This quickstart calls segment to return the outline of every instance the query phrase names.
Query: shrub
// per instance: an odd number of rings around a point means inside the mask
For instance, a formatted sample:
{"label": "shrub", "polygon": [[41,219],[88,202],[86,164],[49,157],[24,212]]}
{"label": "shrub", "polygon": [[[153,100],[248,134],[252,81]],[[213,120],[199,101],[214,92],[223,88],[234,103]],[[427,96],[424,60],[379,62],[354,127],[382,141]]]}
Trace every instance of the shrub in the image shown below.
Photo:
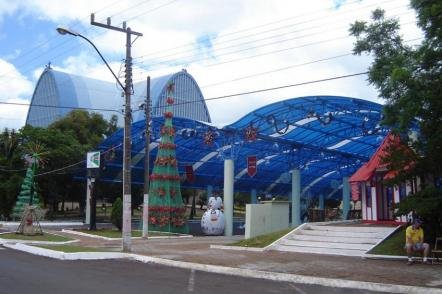
{"label": "shrub", "polygon": [[122,220],[123,208],[123,204],[121,198],[117,198],[113,204],[112,207],[111,216],[111,220],[112,224],[116,226],[120,232],[122,229]]}

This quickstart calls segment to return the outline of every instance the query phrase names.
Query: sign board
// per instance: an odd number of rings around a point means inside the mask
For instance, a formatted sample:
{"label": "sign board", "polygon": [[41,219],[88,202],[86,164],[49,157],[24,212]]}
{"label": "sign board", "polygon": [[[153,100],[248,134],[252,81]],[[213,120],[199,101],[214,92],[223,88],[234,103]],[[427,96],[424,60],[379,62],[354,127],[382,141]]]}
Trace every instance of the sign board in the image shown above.
{"label": "sign board", "polygon": [[100,152],[98,151],[94,151],[92,152],[88,152],[87,155],[87,168],[99,168],[100,166]]}
{"label": "sign board", "polygon": [[257,157],[255,156],[248,156],[247,159],[247,172],[250,177],[252,177],[256,175],[257,171]]}

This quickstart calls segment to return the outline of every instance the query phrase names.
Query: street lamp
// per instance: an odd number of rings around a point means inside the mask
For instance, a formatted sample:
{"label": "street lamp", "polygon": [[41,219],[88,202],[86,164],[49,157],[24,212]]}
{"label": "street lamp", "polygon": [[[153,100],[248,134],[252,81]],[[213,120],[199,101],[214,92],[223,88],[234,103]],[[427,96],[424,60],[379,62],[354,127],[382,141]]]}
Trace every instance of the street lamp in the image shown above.
{"label": "street lamp", "polygon": [[79,37],[85,40],[91,45],[92,45],[96,52],[98,53],[102,60],[110,71],[123,91],[125,91],[125,88],[118,78],[109,65],[96,46],[87,38],[79,33],[75,32],[75,31],[60,27],[59,27],[56,29],[59,34],[64,35],[71,35],[77,37]]}
{"label": "street lamp", "polygon": [[125,64],[126,68],[125,87],[120,81],[95,45],[87,38],[77,32],[63,28],[57,28],[57,32],[63,35],[69,34],[70,35],[82,38],[92,45],[114,77],[124,93],[125,99],[124,122],[123,156],[123,213],[122,236],[122,248],[124,252],[131,252],[131,169],[131,105],[132,83],[132,66],[131,47],[132,45],[131,36],[135,35],[138,37],[144,35],[141,33],[133,31],[123,23],[123,28],[112,26],[110,18],[107,19],[107,24],[95,22],[94,18],[94,14],[91,14],[91,24],[97,26],[125,33],[126,35],[126,57]]}

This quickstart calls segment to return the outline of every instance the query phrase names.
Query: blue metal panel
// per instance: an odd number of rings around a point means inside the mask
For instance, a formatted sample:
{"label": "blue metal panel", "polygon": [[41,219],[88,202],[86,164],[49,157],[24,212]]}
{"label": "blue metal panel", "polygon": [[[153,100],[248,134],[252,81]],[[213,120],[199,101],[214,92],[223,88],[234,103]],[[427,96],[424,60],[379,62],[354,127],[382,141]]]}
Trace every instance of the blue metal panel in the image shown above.
{"label": "blue metal panel", "polygon": [[[191,183],[182,182],[184,187],[197,187],[202,189],[211,184],[215,190],[223,186],[223,158],[235,156],[235,190],[248,192],[254,188],[260,193],[268,193],[285,196],[291,188],[289,171],[295,168],[300,168],[303,195],[317,196],[318,192],[327,195],[334,189],[331,185],[331,181],[341,181],[343,176],[349,176],[361,166],[375,151],[388,131],[378,126],[381,119],[382,105],[354,98],[326,96],[296,98],[268,105],[251,112],[236,122],[223,128],[218,129],[198,121],[176,117],[173,120],[177,133],[176,140],[180,174],[184,174],[184,166],[193,164],[195,172],[195,181]],[[144,137],[139,135],[143,133],[144,121],[133,123],[134,132],[133,137],[134,146],[133,158],[137,158],[134,163],[134,183],[142,183]],[[101,144],[100,148],[104,151],[121,144],[122,135],[120,130]],[[246,173],[246,159],[247,155],[256,155],[258,172],[252,179]],[[244,136],[245,129],[251,125],[257,129],[257,140],[248,142]],[[158,117],[153,120],[153,142],[159,139],[159,129],[164,119]],[[204,134],[210,130],[216,134],[215,142],[209,146],[204,143]],[[119,169],[121,174],[121,156],[112,163],[112,169]],[[156,154],[156,147],[151,154],[151,167]],[[112,180],[112,173],[103,177]]]}

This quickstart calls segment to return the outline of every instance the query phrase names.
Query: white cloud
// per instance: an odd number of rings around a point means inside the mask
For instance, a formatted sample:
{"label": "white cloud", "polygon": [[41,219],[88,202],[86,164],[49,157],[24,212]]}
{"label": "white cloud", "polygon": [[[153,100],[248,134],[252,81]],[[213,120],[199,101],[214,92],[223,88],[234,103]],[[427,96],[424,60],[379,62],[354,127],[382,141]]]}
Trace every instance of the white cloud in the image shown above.
{"label": "white cloud", "polygon": [[[8,62],[0,58],[0,71],[7,74],[0,79],[0,102],[28,104],[33,91],[33,86],[32,82],[18,72],[14,66]],[[28,108],[27,106],[14,105],[10,104],[2,104],[0,106],[0,129],[7,128],[13,128],[18,129],[24,125]]]}
{"label": "white cloud", "polygon": [[[112,68],[117,73],[125,53],[125,34],[89,26],[88,14],[92,11],[97,11],[97,21],[103,21],[106,16],[112,16],[112,24],[117,25],[125,19],[130,27],[145,34],[132,45],[133,52],[134,60],[134,80],[144,80],[147,75],[154,77],[186,68],[202,86],[268,71],[274,72],[232,82],[201,88],[206,98],[310,81],[365,71],[371,60],[368,56],[348,56],[301,66],[295,65],[351,52],[355,38],[347,38],[349,25],[356,20],[368,20],[371,11],[380,6],[387,10],[387,16],[397,15],[404,24],[403,29],[404,39],[416,38],[420,33],[413,24],[414,17],[404,1],[335,1],[331,0],[305,1],[278,0],[272,1],[241,0],[225,0],[221,6],[218,1],[179,0],[167,5],[170,0],[152,1],[103,1],[67,0],[63,1],[37,0],[22,0],[22,13],[31,13],[59,24],[71,24],[80,21],[80,30],[92,40],[111,63]],[[213,121],[217,124],[229,123],[253,110],[266,104],[293,97],[315,95],[338,95],[354,97],[380,102],[374,89],[367,85],[366,76],[351,78],[307,85],[207,102]],[[114,79],[88,44],[82,44],[80,49],[75,51],[60,64],[55,64],[54,68],[76,74],[113,81]],[[212,47],[202,49],[196,40],[209,39]],[[274,71],[289,66],[293,66],[289,69]],[[262,55],[255,58],[249,58],[256,55]],[[162,5],[166,6],[152,11]]]}

